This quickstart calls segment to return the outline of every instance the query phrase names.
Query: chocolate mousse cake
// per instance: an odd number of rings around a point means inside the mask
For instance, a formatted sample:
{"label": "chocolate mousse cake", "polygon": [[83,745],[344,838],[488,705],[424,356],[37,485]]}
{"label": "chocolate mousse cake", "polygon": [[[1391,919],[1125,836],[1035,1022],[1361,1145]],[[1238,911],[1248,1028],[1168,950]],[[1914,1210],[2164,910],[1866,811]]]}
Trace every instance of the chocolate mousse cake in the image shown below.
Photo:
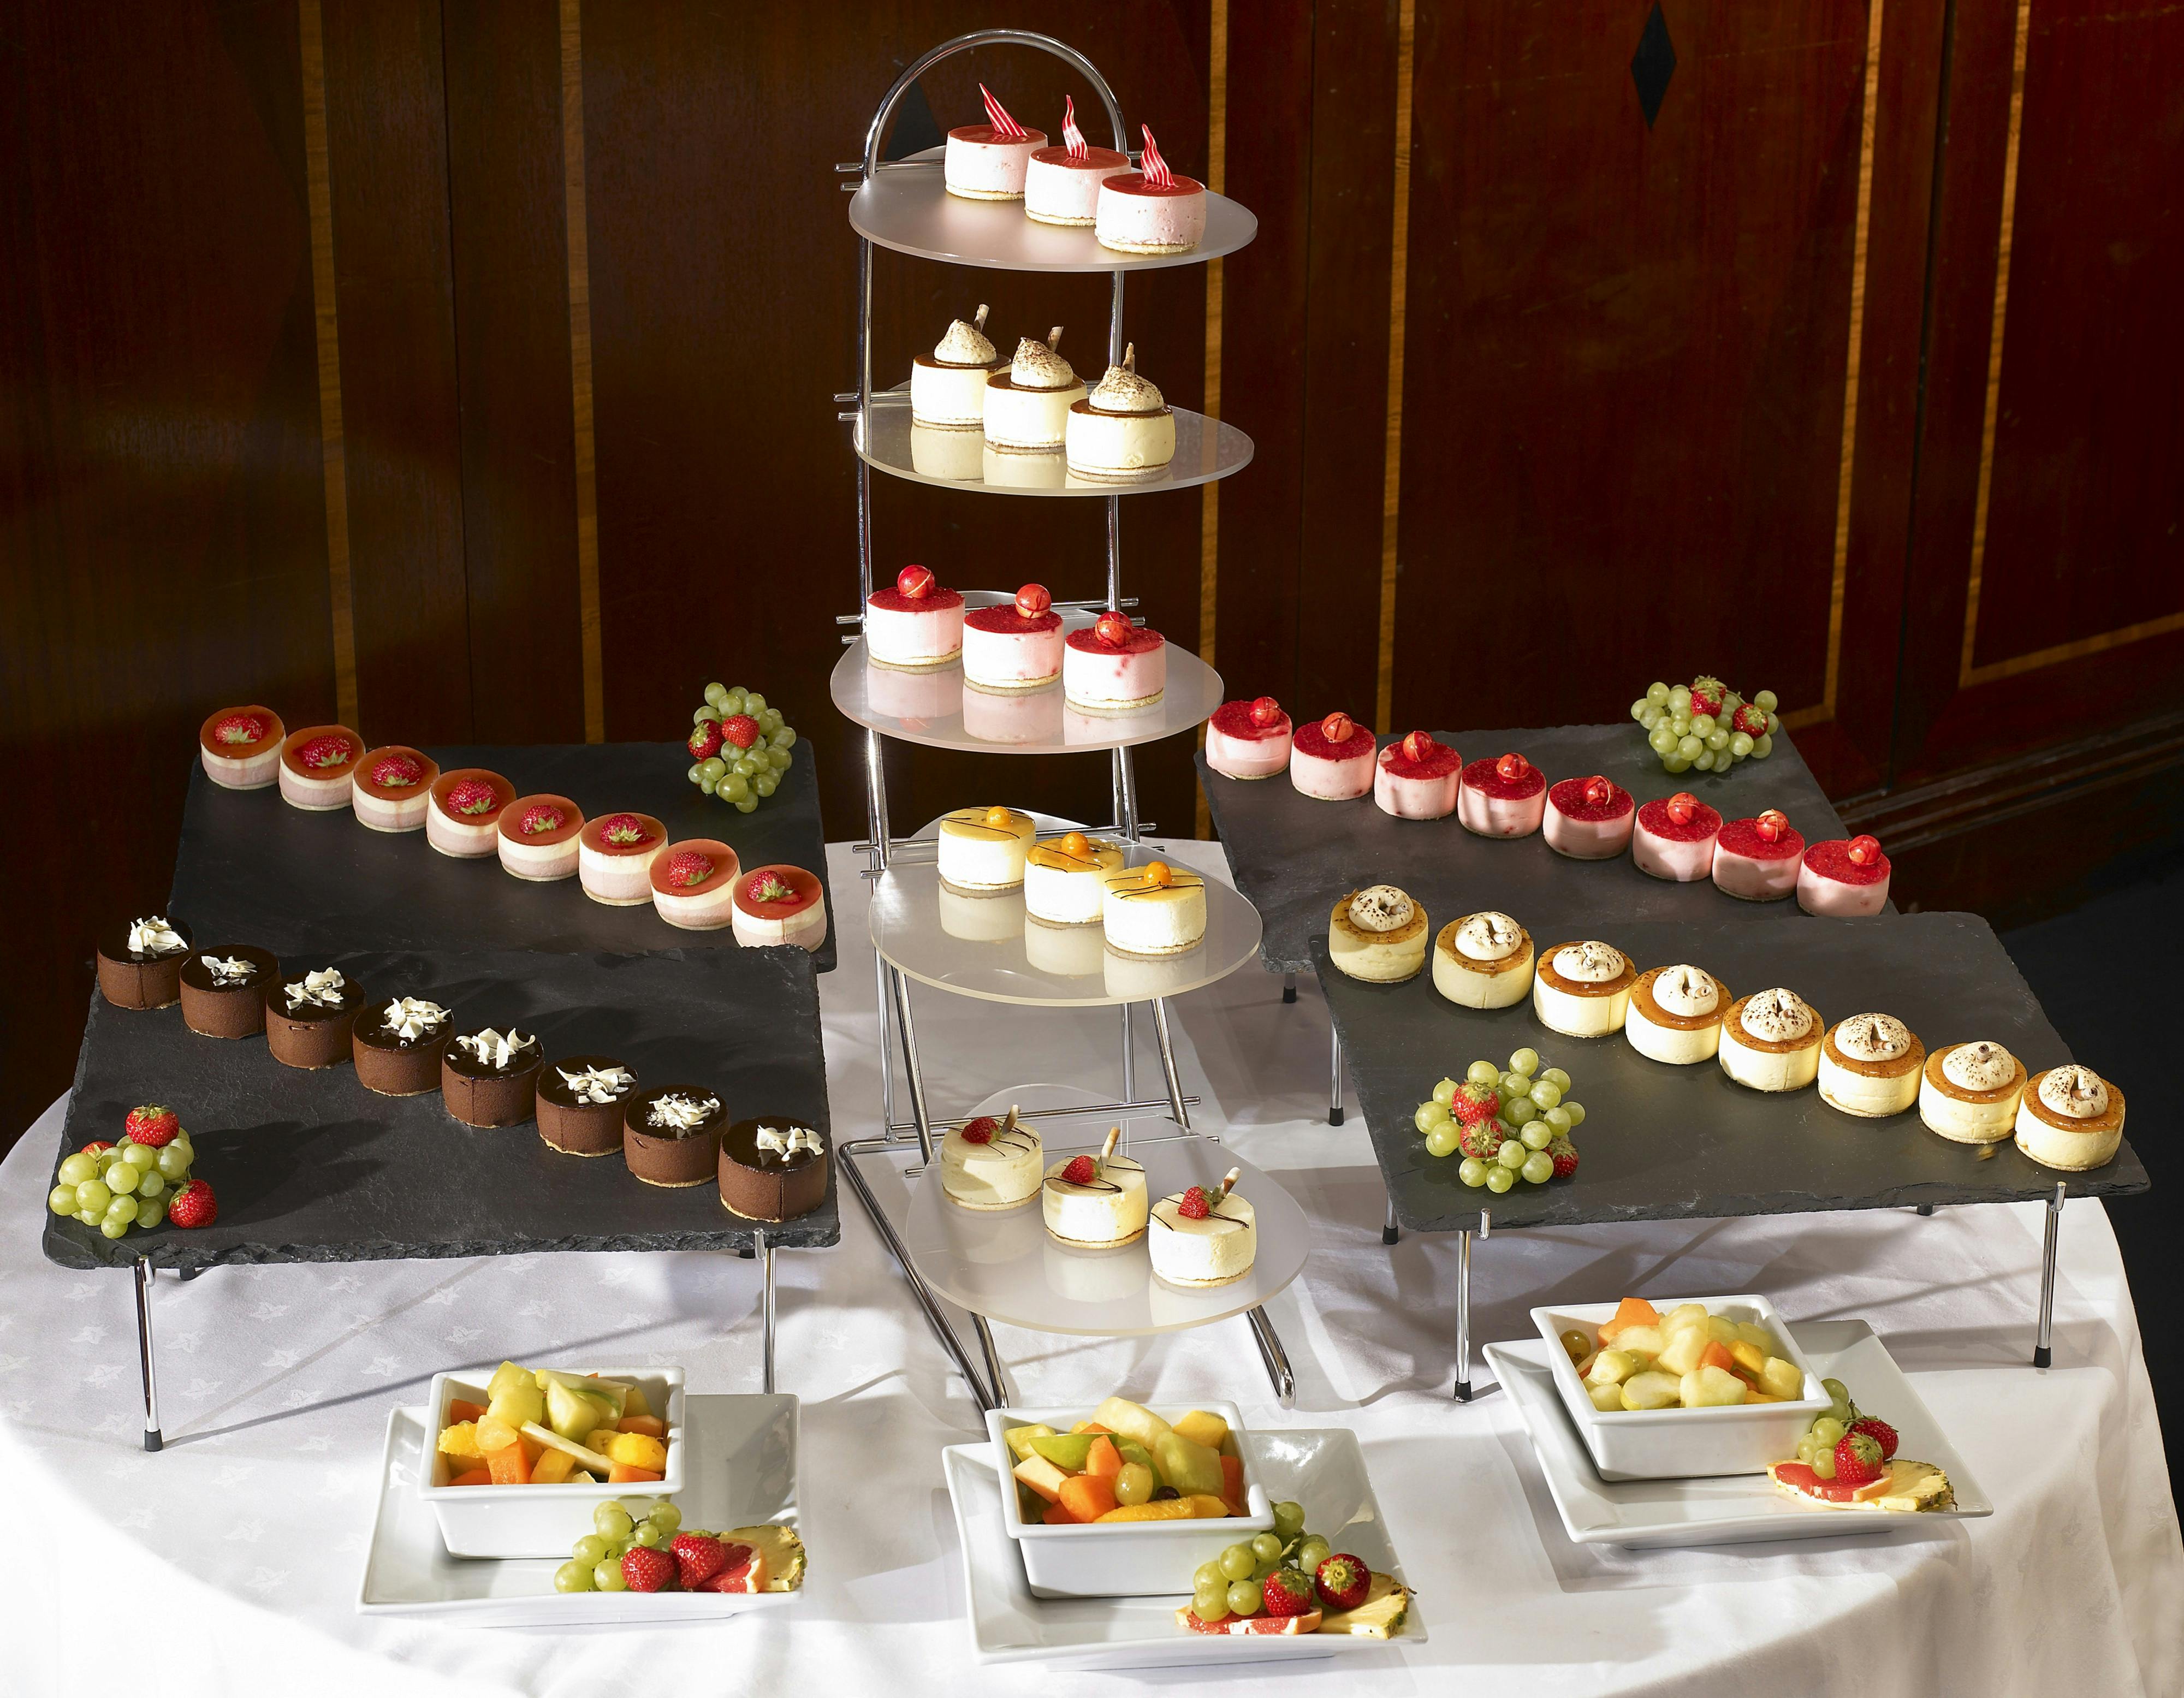
{"label": "chocolate mousse cake", "polygon": [[763,1116],[732,1124],[722,1136],[717,1174],[722,1205],[733,1214],[749,1220],[778,1222],[807,1213],[823,1201],[827,1189],[828,1157],[826,1136],[815,1128],[783,1116]]}
{"label": "chocolate mousse cake", "polygon": [[188,928],[162,916],[155,915],[116,924],[102,933],[97,945],[97,977],[101,993],[112,1005],[126,1010],[139,1010],[166,1007],[179,999],[181,967],[192,943]]}
{"label": "chocolate mousse cake", "polygon": [[688,1188],[715,1180],[725,1111],[717,1094],[704,1087],[681,1083],[644,1090],[628,1097],[624,1111],[622,1149],[630,1172],[643,1183],[665,1188]]}
{"label": "chocolate mousse cake", "polygon": [[353,1054],[359,1082],[376,1094],[391,1096],[424,1094],[439,1087],[443,1059],[454,1031],[451,1010],[426,999],[399,997],[369,1005],[359,1013],[353,1031]]}
{"label": "chocolate mousse cake", "polygon": [[251,704],[221,710],[206,719],[200,729],[200,759],[209,778],[224,788],[248,790],[265,788],[276,783],[286,729],[279,715],[264,706]]}
{"label": "chocolate mousse cake", "polygon": [[254,1035],[265,1030],[266,999],[281,977],[276,956],[255,946],[230,945],[186,955],[180,968],[180,997],[185,1025],[202,1035],[234,1038]]}
{"label": "chocolate mousse cake", "polygon": [[577,1055],[540,1069],[536,1087],[536,1113],[541,1138],[550,1147],[560,1152],[589,1157],[621,1153],[624,1144],[623,1116],[627,1098],[636,1086],[636,1076],[613,1057]]}
{"label": "chocolate mousse cake", "polygon": [[365,748],[362,737],[344,725],[323,725],[306,727],[290,733],[281,746],[277,774],[282,799],[304,810],[326,811],[352,807],[353,780]]}
{"label": "chocolate mousse cake", "polygon": [[318,1070],[351,1059],[353,1030],[356,1016],[366,1001],[365,993],[337,969],[312,969],[282,980],[268,998],[265,1022],[269,1049],[276,1060],[292,1067]]}
{"label": "chocolate mousse cake", "polygon": [[518,1125],[533,1117],[536,1082],[544,1057],[537,1037],[521,1033],[512,1027],[504,1033],[489,1027],[476,1033],[455,1036],[443,1052],[440,1084],[450,1115],[465,1124],[483,1128]]}

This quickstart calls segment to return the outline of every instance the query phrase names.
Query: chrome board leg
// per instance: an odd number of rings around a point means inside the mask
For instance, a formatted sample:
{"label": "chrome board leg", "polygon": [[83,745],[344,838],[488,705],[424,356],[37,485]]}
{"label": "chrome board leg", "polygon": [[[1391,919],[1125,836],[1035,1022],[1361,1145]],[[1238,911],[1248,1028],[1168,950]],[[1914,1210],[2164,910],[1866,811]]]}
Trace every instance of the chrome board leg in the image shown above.
{"label": "chrome board leg", "polygon": [[917,1273],[907,1251],[861,1173],[855,1154],[844,1149],[841,1166],[865,1211],[895,1259],[932,1332],[956,1367],[982,1412],[1000,1406],[979,1375],[933,1293]]}
{"label": "chrome board leg", "polygon": [[1297,999],[1296,974],[1286,971],[1284,975],[1282,1001],[1285,1005],[1295,1004]]}
{"label": "chrome board leg", "polygon": [[923,1163],[929,1164],[933,1158],[930,1118],[910,1005],[907,977],[891,966],[888,971],[892,983],[893,1001],[898,1025],[905,1075]]}
{"label": "chrome board leg", "polygon": [[158,1407],[150,1305],[153,1272],[148,1258],[140,1257],[134,1265],[135,1294],[144,1409],[143,1449],[148,1452],[158,1452],[163,1448],[164,1441]]}
{"label": "chrome board leg", "polygon": [[989,1382],[994,1400],[994,1406],[1006,1408],[1011,1406],[1007,1378],[987,1320],[983,1315],[973,1313],[972,1318],[975,1332],[978,1339]]}
{"label": "chrome board leg", "polygon": [[1455,1387],[1455,1399],[1466,1403],[1472,1400],[1471,1371],[1470,1302],[1472,1234],[1468,1230],[1459,1232],[1457,1286],[1457,1364]]}
{"label": "chrome board leg", "polygon": [[1332,1033],[1330,1092],[1328,1124],[1339,1127],[1344,1123],[1344,1111],[1342,1094],[1343,1066],[1342,1043],[1339,1029]]}
{"label": "chrome board leg", "polygon": [[1383,1230],[1383,1244],[1392,1245],[1398,1242],[1400,1234],[1395,1205],[1391,1195],[1388,1203],[1386,1217]]}
{"label": "chrome board leg", "polygon": [[1124,1101],[1136,1101],[1134,1030],[1134,1005],[1125,1002],[1120,1007],[1122,1033],[1122,1095]]}
{"label": "chrome board leg", "polygon": [[755,1235],[762,1272],[762,1391],[770,1395],[776,1391],[777,1296],[775,1260],[775,1247],[761,1231]]}
{"label": "chrome board leg", "polygon": [[2052,1364],[2053,1312],[2057,1277],[2059,1224],[2067,1193],[2067,1182],[2058,1181],[2047,1205],[2041,1289],[2036,1349],[2033,1354],[2033,1365],[2037,1368],[2048,1368]]}
{"label": "chrome board leg", "polygon": [[1264,1366],[1280,1406],[1286,1410],[1294,1406],[1295,1378],[1287,1354],[1272,1322],[1262,1306],[1255,1306],[1246,1313]]}
{"label": "chrome board leg", "polygon": [[1192,1127],[1173,1052],[1165,999],[1156,999],[1151,1001],[1158,1053],[1161,1061],[1171,1114],[1178,1125],[1188,1132]]}

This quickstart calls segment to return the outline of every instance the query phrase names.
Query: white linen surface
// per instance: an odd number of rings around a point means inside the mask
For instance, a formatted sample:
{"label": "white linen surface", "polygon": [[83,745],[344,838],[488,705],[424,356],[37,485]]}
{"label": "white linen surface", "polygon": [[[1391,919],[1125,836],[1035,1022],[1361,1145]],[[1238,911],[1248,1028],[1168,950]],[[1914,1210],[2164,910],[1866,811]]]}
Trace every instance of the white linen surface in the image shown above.
{"label": "white linen surface", "polygon": [[[1360,1117],[1325,1127],[1328,1022],[1311,983],[1285,1008],[1277,978],[1251,968],[1174,1006],[1185,1087],[1206,1097],[1199,1118],[1294,1190],[1318,1228],[1314,1256],[1272,1312],[1298,1372],[1295,1410],[1278,1408],[1241,1318],[1195,1333],[1109,1343],[995,1329],[1022,1403],[1085,1403],[1117,1389],[1155,1402],[1234,1398],[1253,1424],[1354,1426],[1433,1637],[1425,1645],[1237,1675],[1297,1693],[1581,1693],[2160,1694],[2184,1691],[2184,1560],[2133,1307],[2109,1222],[2098,1203],[2072,1203],[2063,1222],[2053,1369],[2030,1369],[2043,1212],[2036,1205],[1693,1221],[1498,1234],[1474,1251],[1475,1339],[1529,1337],[1529,1306],[1652,1293],[1768,1292],[1791,1319],[1862,1317],[1878,1330],[1997,1505],[1994,1517],[1839,1539],[1644,1555],[1568,1542],[1507,1396],[1452,1402],[1454,1239],[1379,1239],[1385,1200]],[[979,1418],[846,1186],[838,1250],[780,1254],[780,1381],[803,1398],[802,1521],[812,1573],[794,1607],[703,1627],[554,1634],[359,1618],[353,1611],[389,1406],[421,1401],[436,1369],[511,1357],[535,1364],[682,1363],[694,1392],[757,1389],[756,1265],[729,1255],[638,1255],[232,1268],[156,1283],[155,1333],[167,1450],[143,1455],[130,1278],[53,1268],[38,1251],[58,1104],[0,1168],[0,1461],[14,1515],[0,1550],[0,1690],[236,1694],[304,1677],[315,1694],[595,1694],[600,1691],[1077,1695],[1174,1684],[1176,1677],[977,1668],[968,1652],[956,1541],[937,1452],[978,1432]],[[915,999],[937,1112],[1035,1078],[1117,1086],[1117,1014],[1013,1010],[919,989]],[[836,1135],[864,1136],[878,1122],[872,966],[856,859],[830,852],[842,967],[822,982]],[[1615,1104],[1592,1099],[1581,1144],[1615,1136]],[[1178,855],[1223,872],[1217,847],[1177,844]],[[1139,1085],[1158,1093],[1148,1030]],[[1582,1051],[1563,1059],[1586,1100]],[[884,1197],[903,1188],[872,1162]]]}

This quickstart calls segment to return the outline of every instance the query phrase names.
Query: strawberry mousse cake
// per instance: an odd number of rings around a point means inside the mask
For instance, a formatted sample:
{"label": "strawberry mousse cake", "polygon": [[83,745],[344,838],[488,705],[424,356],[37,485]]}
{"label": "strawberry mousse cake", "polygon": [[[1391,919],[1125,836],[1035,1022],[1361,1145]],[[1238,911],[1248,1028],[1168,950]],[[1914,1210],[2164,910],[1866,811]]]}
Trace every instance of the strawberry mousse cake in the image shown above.
{"label": "strawberry mousse cake", "polygon": [[1671,882],[1696,882],[1710,877],[1716,841],[1723,823],[1719,814],[1687,792],[1679,792],[1668,798],[1652,800],[1638,809],[1631,847],[1634,862],[1643,872]]}
{"label": "strawberry mousse cake", "polygon": [[989,122],[951,128],[946,136],[944,156],[944,181],[947,192],[966,198],[994,201],[1022,199],[1030,157],[1048,143],[1045,133],[1028,130],[1016,121],[982,82],[980,89]]}
{"label": "strawberry mousse cake", "polygon": [[326,811],[351,807],[352,780],[365,747],[359,735],[344,726],[326,725],[304,728],[289,734],[281,747],[278,778],[282,798],[292,805],[305,810]]}
{"label": "strawberry mousse cake", "polygon": [[1162,158],[1149,126],[1140,126],[1144,142],[1139,170],[1106,177],[1100,187],[1095,212],[1095,237],[1101,246],[1123,252],[1148,254],[1179,253],[1196,247],[1204,236],[1208,201],[1204,183],[1173,172]]}
{"label": "strawberry mousse cake", "polygon": [[1797,888],[1806,842],[1780,810],[1769,809],[1756,817],[1727,821],[1718,832],[1711,869],[1713,883],[1726,894],[1749,901],[1772,901],[1787,899]]}
{"label": "strawberry mousse cake", "polygon": [[1565,779],[1550,787],[1541,828],[1548,847],[1568,858],[1605,860],[1623,854],[1631,841],[1636,810],[1631,794],[1603,775]]}
{"label": "strawberry mousse cake", "polygon": [[208,718],[200,729],[200,754],[204,769],[212,781],[226,788],[245,790],[265,788],[276,782],[286,731],[279,716],[265,707],[252,704],[223,710]]}
{"label": "strawberry mousse cake", "polygon": [[1134,343],[1126,349],[1123,364],[1109,365],[1098,385],[1068,409],[1066,428],[1067,461],[1070,474],[1095,481],[1129,482],[1150,476],[1168,467],[1175,456],[1176,432],[1174,416],[1157,387],[1136,373]]}
{"label": "strawberry mousse cake", "polygon": [[1011,604],[973,610],[965,614],[961,649],[965,684],[975,688],[1006,693],[1040,689],[1052,683],[1062,671],[1064,647],[1062,615],[1052,610],[1050,595],[1045,587],[1033,582],[1020,588]]}
{"label": "strawberry mousse cake", "polygon": [[1546,805],[1546,782],[1542,773],[1520,754],[1513,752],[1473,761],[1462,768],[1457,811],[1459,822],[1475,835],[1512,839],[1540,830]]}
{"label": "strawberry mousse cake", "polygon": [[1124,153],[1089,144],[1075,121],[1072,99],[1066,97],[1062,147],[1043,147],[1030,153],[1024,184],[1025,211],[1031,220],[1051,225],[1086,227],[1095,225],[1100,186],[1106,178],[1130,172],[1131,164]]}
{"label": "strawberry mousse cake", "polygon": [[369,828],[387,832],[407,832],[424,828],[431,804],[431,788],[439,777],[438,765],[414,748],[391,744],[366,754],[357,765],[353,776],[352,806],[357,820]]}
{"label": "strawberry mousse cake", "polygon": [[1233,778],[1244,780],[1263,779],[1284,771],[1290,759],[1291,721],[1273,697],[1263,696],[1251,701],[1236,700],[1223,704],[1208,720],[1205,743],[1206,761],[1211,770]]}
{"label": "strawberry mousse cake", "polygon": [[519,798],[499,811],[496,832],[497,849],[503,869],[516,877],[531,882],[555,882],[574,876],[578,869],[579,838],[586,817],[569,798],[543,793]]}
{"label": "strawberry mousse cake", "polygon": [[666,835],[663,824],[654,816],[624,811],[598,817],[588,821],[578,832],[578,876],[585,894],[603,905],[638,906],[654,900],[650,875],[654,863],[666,851]]}
{"label": "strawberry mousse cake", "polygon": [[913,671],[946,666],[958,659],[963,644],[964,602],[961,593],[940,586],[931,571],[921,565],[903,567],[893,587],[878,589],[867,598],[862,627],[868,660],[873,665]]}
{"label": "strawberry mousse cake", "polygon": [[481,858],[496,855],[499,840],[499,822],[501,812],[515,799],[513,787],[504,777],[485,769],[459,769],[443,773],[432,784],[426,826],[426,840],[432,849],[454,858]]}
{"label": "strawberry mousse cake", "polygon": [[1444,818],[1457,810],[1462,763],[1460,753],[1452,747],[1438,743],[1429,732],[1416,730],[1379,752],[1373,781],[1373,799],[1382,811],[1398,818],[1429,820]]}
{"label": "strawberry mousse cake", "polygon": [[190,929],[159,914],[114,925],[102,933],[97,942],[97,979],[103,995],[114,1006],[134,1011],[163,1008],[180,1000],[181,967],[192,946]]}
{"label": "strawberry mousse cake", "polygon": [[1149,710],[1159,704],[1165,691],[1166,645],[1164,638],[1149,627],[1134,625],[1126,614],[1112,610],[1101,613],[1092,626],[1071,632],[1066,639],[1062,668],[1065,699],[1069,705],[1093,714],[1129,714]]}
{"label": "strawberry mousse cake", "polygon": [[1298,726],[1292,737],[1289,769],[1293,786],[1300,793],[1317,799],[1343,800],[1363,797],[1373,788],[1375,738],[1370,729],[1357,725],[1346,714],[1337,711],[1319,721]]}
{"label": "strawberry mousse cake", "polygon": [[1000,453],[1050,455],[1064,447],[1072,405],[1084,399],[1087,387],[1057,348],[1064,327],[1053,326],[1045,342],[1023,337],[1007,369],[994,371],[987,380],[983,418],[985,446]]}
{"label": "strawberry mousse cake", "polygon": [[1809,914],[1828,917],[1864,917],[1880,914],[1888,899],[1892,864],[1875,838],[1862,834],[1853,838],[1818,841],[1806,849],[1796,877],[1796,893],[1799,906]]}
{"label": "strawberry mousse cake", "polygon": [[734,880],[733,929],[738,942],[745,946],[794,945],[816,951],[827,936],[826,909],[819,878],[804,869],[777,863],[743,872]]}
{"label": "strawberry mousse cake", "polygon": [[930,355],[916,356],[911,380],[912,425],[952,431],[978,430],[983,426],[985,385],[999,363],[996,349],[983,332],[989,308],[982,303],[972,320],[953,320]]}
{"label": "strawberry mousse cake", "polygon": [[732,924],[735,903],[735,886],[741,865],[734,849],[716,839],[688,839],[674,844],[652,864],[649,876],[652,900],[660,917],[672,926],[688,930],[716,930]]}

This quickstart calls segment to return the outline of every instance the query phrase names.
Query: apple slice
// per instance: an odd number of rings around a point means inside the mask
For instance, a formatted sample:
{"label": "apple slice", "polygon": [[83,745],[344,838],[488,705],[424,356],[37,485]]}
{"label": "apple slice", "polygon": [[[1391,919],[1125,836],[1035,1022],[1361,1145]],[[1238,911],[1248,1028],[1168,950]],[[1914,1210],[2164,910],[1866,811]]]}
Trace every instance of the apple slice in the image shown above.
{"label": "apple slice", "polygon": [[1070,1477],[1045,1456],[1034,1453],[1017,1464],[1012,1473],[1017,1480],[1049,1501],[1059,1501],[1062,1485]]}

